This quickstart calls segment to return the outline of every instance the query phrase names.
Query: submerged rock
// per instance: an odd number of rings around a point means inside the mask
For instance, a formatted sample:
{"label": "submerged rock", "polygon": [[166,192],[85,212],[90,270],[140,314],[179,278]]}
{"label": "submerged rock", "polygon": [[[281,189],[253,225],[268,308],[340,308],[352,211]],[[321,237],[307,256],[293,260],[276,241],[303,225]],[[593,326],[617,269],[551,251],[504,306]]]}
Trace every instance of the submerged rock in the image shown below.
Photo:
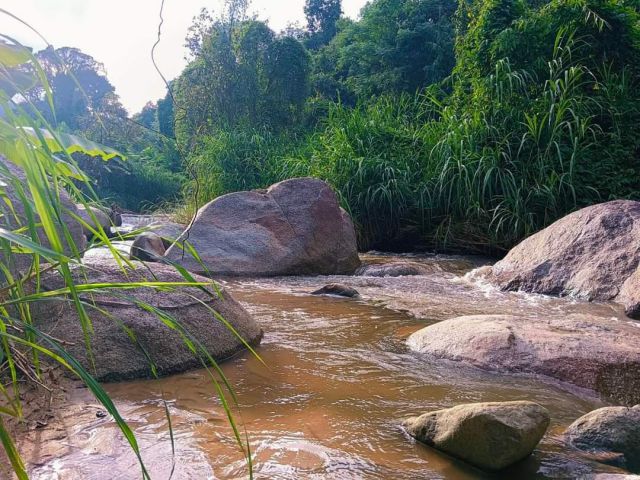
{"label": "submerged rock", "polygon": [[[87,303],[94,302],[98,309],[86,307],[92,322],[93,332],[90,336],[91,350],[96,363],[94,371],[86,350],[79,316],[71,303],[65,300],[35,303],[33,315],[39,328],[60,341],[63,347],[100,381],[116,381],[153,376],[147,354],[161,376],[203,366],[207,353],[219,362],[245,348],[243,342],[228,329],[212,312],[218,312],[248,344],[258,344],[263,332],[248,312],[222,287],[218,286],[220,297],[216,294],[211,280],[195,275],[197,281],[211,283],[210,295],[199,289],[178,287],[174,290],[157,290],[149,288],[116,291],[119,295],[103,293],[82,296]],[[114,262],[98,262],[85,269],[75,268],[74,275],[81,283],[130,282],[153,280],[171,282],[185,282],[184,278],[171,267],[161,264],[146,264],[135,269],[127,268],[126,273]],[[183,327],[189,339],[206,351],[199,358],[190,351],[177,331],[167,325],[155,314],[140,306],[140,302],[145,302]],[[58,273],[50,272],[42,277],[42,288],[50,290],[62,287],[63,283]],[[132,340],[125,329],[136,336],[137,344]]]}
{"label": "submerged rock", "polygon": [[568,427],[565,433],[566,440],[571,446],[590,453],[599,461],[627,469],[636,473],[640,473],[640,404],[631,408],[621,407],[605,407],[592,411],[581,417]]}
{"label": "submerged rock", "polygon": [[459,405],[452,408],[426,413],[420,416],[407,419],[403,424],[408,433],[420,441],[486,470],[500,470],[519,461],[531,454],[545,433],[550,421],[548,411],[543,407],[530,401],[512,401],[510,402],[490,402]]}
{"label": "submerged rock", "polygon": [[[619,300],[624,301],[632,315],[638,315],[640,310],[637,306],[640,300],[640,293],[637,288],[640,273],[636,273],[640,260],[640,202],[627,200],[617,200],[584,208],[568,215],[528,238],[512,249],[505,258],[494,265],[489,276],[492,281],[504,289],[559,295],[573,295],[591,300]],[[628,280],[632,284],[623,287]]]}
{"label": "submerged rock", "polygon": [[[209,271],[217,274],[242,275],[350,274],[360,265],[357,252],[355,231],[350,217],[339,205],[335,194],[326,182],[312,178],[295,178],[272,185],[265,191],[251,191],[231,193],[220,197],[202,207],[198,212],[188,232],[188,240],[195,248]],[[172,245],[165,254],[169,259],[180,263],[190,270],[200,273],[205,272],[200,263],[179,245]]]}
{"label": "submerged rock", "polygon": [[130,253],[130,259],[143,261],[154,262],[161,261],[170,242],[164,239],[155,233],[151,232],[144,232],[137,236],[131,246]]}
{"label": "submerged rock", "polygon": [[364,265],[357,269],[355,274],[359,276],[384,277],[413,276],[418,275],[423,275],[429,273],[429,270],[423,265],[417,262],[403,261],[399,261],[397,262],[393,262],[377,264],[378,263]]}
{"label": "submerged rock", "polygon": [[329,284],[315,291],[311,292],[312,295],[332,295],[352,298],[359,296],[359,292],[355,289],[351,287],[341,284],[335,284]]}
{"label": "submerged rock", "polygon": [[463,362],[469,365],[489,370],[543,374],[582,387],[594,390],[607,398],[629,405],[640,403],[640,329],[629,322],[586,315],[571,314],[564,317],[529,318],[510,315],[478,315],[457,317],[434,324],[416,332],[408,338],[407,343],[412,350],[440,358]]}

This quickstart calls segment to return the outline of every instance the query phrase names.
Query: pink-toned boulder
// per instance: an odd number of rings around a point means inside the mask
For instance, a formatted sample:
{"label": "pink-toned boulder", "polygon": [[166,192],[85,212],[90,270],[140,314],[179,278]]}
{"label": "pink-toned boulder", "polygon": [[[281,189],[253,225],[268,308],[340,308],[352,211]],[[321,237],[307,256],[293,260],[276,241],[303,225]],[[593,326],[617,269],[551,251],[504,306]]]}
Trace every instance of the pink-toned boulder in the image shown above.
{"label": "pink-toned boulder", "polygon": [[573,314],[562,317],[530,318],[509,315],[483,315],[463,316],[443,321],[420,330],[409,337],[407,343],[411,349],[434,357],[447,359],[488,370],[504,372],[541,374],[582,387],[594,390],[606,398],[628,405],[640,404],[640,330],[633,320],[623,321],[585,315]]}
{"label": "pink-toned boulder", "polygon": [[592,411],[579,418],[566,429],[565,438],[568,444],[593,456],[596,460],[623,468],[635,473],[640,473],[640,404],[629,408],[617,406],[605,407]]}
{"label": "pink-toned boulder", "polygon": [[177,243],[167,250],[166,258],[179,263],[192,271],[203,273],[207,270],[213,274],[236,275],[258,275],[263,276],[309,274],[352,274],[360,264],[357,252],[355,229],[349,215],[340,207],[335,193],[325,182],[312,178],[295,178],[272,185],[265,191],[251,191],[231,193],[220,197],[203,206],[198,212],[191,227],[178,241],[186,240],[194,246],[206,268],[186,250]]}
{"label": "pink-toned boulder", "polygon": [[627,200],[617,200],[588,207],[572,213],[557,221],[548,227],[526,239],[511,250],[505,258],[494,265],[489,275],[491,280],[505,290],[517,290],[556,295],[571,295],[590,300],[613,300],[622,302],[630,315],[640,315],[640,294],[638,290],[640,275],[637,271],[640,261],[640,202]]}

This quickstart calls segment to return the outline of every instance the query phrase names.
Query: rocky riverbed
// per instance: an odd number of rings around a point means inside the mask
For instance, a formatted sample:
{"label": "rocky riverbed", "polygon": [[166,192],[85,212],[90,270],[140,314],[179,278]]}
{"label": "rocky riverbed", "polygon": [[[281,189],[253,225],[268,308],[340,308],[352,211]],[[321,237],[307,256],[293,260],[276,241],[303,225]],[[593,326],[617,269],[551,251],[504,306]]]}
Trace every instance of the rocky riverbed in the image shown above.
{"label": "rocky riverbed", "polygon": [[[371,254],[362,256],[363,264],[396,265],[405,262],[420,265],[420,275],[381,277],[368,275],[254,278],[231,279],[221,282],[252,315],[266,333],[258,352],[264,364],[246,352],[221,366],[238,394],[239,416],[252,443],[256,478],[442,478],[453,479],[498,478],[589,478],[595,474],[623,472],[565,445],[563,430],[583,414],[611,403],[592,390],[533,373],[509,373],[480,369],[458,362],[412,352],[405,341],[414,332],[447,319],[464,315],[499,314],[545,319],[583,314],[609,321],[613,319],[639,329],[624,314],[620,305],[497,290],[469,272],[488,263],[481,258],[436,256],[398,256]],[[247,467],[236,445],[211,381],[204,371],[194,371],[158,380],[110,384],[107,389],[139,438],[143,457],[154,478],[167,476],[176,461],[174,478],[238,478],[247,474]],[[531,400],[548,409],[552,424],[533,455],[500,473],[490,475],[409,439],[401,425],[404,418],[466,402]],[[81,389],[70,388],[65,407],[45,426],[34,426],[25,439],[33,445],[27,458],[33,478],[130,478],[137,476],[136,460],[110,417],[102,416],[100,407]],[[309,295],[328,283],[344,283],[360,292],[357,298]],[[164,401],[172,415],[176,453],[174,458],[165,415]]]}

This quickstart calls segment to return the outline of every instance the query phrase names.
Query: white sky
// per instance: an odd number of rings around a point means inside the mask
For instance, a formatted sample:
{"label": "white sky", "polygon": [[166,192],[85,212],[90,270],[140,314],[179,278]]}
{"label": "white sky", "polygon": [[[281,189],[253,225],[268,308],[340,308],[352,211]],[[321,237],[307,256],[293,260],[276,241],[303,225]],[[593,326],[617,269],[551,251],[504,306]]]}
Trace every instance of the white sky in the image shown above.
{"label": "white sky", "polygon": [[[1,0],[0,7],[25,20],[35,28],[56,48],[66,46],[77,47],[105,65],[108,77],[130,113],[138,112],[148,100],[154,101],[164,96],[165,88],[150,60],[150,50],[156,39],[160,0]],[[218,14],[221,7],[220,0],[165,0],[164,19],[161,42],[156,51],[156,59],[164,75],[169,79],[176,77],[185,65],[184,39],[193,18],[204,6]],[[257,14],[260,19],[267,20],[274,30],[279,31],[292,21],[304,24],[303,0],[253,0],[248,11]],[[44,46],[27,28],[0,12],[0,31],[37,50]],[[354,19],[366,0],[342,0],[343,12]]]}

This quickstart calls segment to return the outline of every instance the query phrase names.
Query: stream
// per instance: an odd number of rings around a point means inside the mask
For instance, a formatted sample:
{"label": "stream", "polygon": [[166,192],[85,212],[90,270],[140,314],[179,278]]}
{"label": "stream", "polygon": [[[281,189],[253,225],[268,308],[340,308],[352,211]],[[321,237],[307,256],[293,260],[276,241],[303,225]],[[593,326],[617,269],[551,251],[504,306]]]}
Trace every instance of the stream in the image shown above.
{"label": "stream", "polygon": [[[411,277],[289,277],[227,280],[222,282],[255,317],[266,333],[258,351],[262,362],[247,352],[221,365],[236,393],[239,407],[235,417],[250,439],[255,479],[509,479],[588,478],[599,472],[616,472],[614,468],[598,464],[561,445],[561,433],[566,426],[586,412],[605,405],[595,394],[542,377],[487,372],[450,362],[430,360],[405,348],[405,339],[410,333],[435,322],[463,314],[494,313],[548,316],[580,313],[625,319],[618,306],[519,293],[501,292],[474,279],[469,272],[487,262],[471,257],[428,256],[411,255],[409,259],[425,264],[430,274]],[[138,381],[107,385],[107,390],[136,434],[146,466],[153,479],[225,479],[248,478],[248,465],[238,448],[211,379],[204,369],[157,380]],[[402,418],[462,403],[527,399],[537,402],[549,409],[553,421],[534,455],[498,474],[487,474],[412,440],[399,426]],[[99,415],[100,408],[84,389],[75,389],[62,420],[64,432],[52,446],[51,439],[29,461],[34,479],[118,479],[141,478],[138,462],[110,417]],[[332,281],[351,285],[361,293],[359,300],[307,294]],[[396,261],[408,257],[369,253],[362,260],[369,263]],[[170,412],[174,438],[168,434],[165,401]]]}

